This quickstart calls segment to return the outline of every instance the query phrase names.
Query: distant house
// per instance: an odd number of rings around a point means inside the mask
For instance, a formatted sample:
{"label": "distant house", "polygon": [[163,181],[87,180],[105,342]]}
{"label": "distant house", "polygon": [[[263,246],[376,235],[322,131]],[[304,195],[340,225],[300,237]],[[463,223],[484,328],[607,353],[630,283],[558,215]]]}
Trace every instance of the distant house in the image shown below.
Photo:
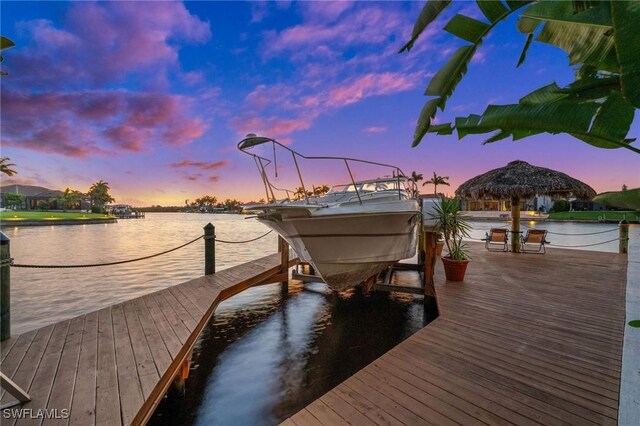
{"label": "distant house", "polygon": [[[64,208],[58,200],[64,192],[59,190],[54,190],[43,187],[30,185],[8,185],[0,187],[0,207],[6,207],[5,194],[18,194],[25,197],[21,205],[16,207],[20,209],[35,210],[39,208],[38,204],[42,201],[46,201],[49,205],[49,210],[60,210]],[[84,197],[74,205],[66,206],[70,210],[86,210],[90,209],[90,198]]]}
{"label": "distant house", "polygon": [[[482,199],[472,200],[462,200],[462,209],[468,211],[510,211],[510,200],[506,198],[504,199],[495,199],[490,197],[486,197]],[[536,196],[525,200],[520,200],[520,207],[521,211],[544,211],[548,212],[553,206],[554,200],[548,196]]]}

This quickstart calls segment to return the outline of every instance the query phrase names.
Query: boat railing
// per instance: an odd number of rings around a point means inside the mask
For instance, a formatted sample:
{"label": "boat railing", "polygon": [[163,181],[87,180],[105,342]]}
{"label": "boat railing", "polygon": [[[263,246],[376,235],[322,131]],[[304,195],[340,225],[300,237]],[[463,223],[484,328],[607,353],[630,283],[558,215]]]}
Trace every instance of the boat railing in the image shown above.
{"label": "boat railing", "polygon": [[[397,180],[397,185],[398,199],[402,200],[402,189],[401,178],[406,176],[400,168],[394,165],[372,161],[346,157],[324,156],[306,156],[297,152],[274,139],[253,134],[248,134],[246,138],[239,142],[237,146],[239,150],[253,157],[264,184],[266,196],[270,202],[277,202],[273,190],[285,191],[287,195],[287,199],[290,200],[289,192],[294,194],[297,192],[286,189],[277,188],[269,180],[266,169],[273,162],[275,171],[277,178],[277,168],[276,145],[291,153],[300,183],[304,198],[307,203],[311,203],[310,198],[306,189],[300,168],[297,159],[300,158],[307,160],[320,160],[343,161],[355,190],[357,199],[362,205],[362,198],[361,194],[350,167],[350,162],[366,164],[384,167],[392,169],[393,175]],[[246,151],[254,147],[267,143],[271,143],[273,147],[273,160],[252,152]],[[416,193],[415,188],[415,182],[408,179],[406,180],[414,186],[406,191],[411,194]]]}

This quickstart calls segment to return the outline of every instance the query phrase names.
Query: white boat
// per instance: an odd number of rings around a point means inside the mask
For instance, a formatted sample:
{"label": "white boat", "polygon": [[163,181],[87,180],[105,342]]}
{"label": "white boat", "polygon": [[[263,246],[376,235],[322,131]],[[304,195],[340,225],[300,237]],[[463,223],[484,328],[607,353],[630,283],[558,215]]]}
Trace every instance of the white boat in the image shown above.
{"label": "white boat", "polygon": [[[299,258],[311,264],[326,283],[333,289],[339,291],[357,285],[378,274],[399,260],[415,256],[417,241],[417,226],[420,220],[420,209],[417,200],[411,196],[414,192],[401,170],[395,166],[355,159],[336,157],[306,157],[269,138],[249,135],[237,145],[240,150],[255,157],[264,185],[269,203],[245,205],[244,209],[258,212],[257,219],[282,236],[295,250]],[[305,193],[303,200],[291,200],[291,191],[281,190],[272,185],[268,178],[267,167],[272,163],[268,158],[246,151],[251,148],[264,143],[276,144],[292,153],[299,177],[301,176],[296,157],[314,160],[339,160],[344,162],[351,177],[350,163],[358,162],[393,168],[393,176],[357,182],[351,178],[351,183],[335,186],[325,195],[313,197]],[[275,191],[285,191],[288,196],[284,199],[276,200]],[[300,179],[303,190],[304,182]]]}

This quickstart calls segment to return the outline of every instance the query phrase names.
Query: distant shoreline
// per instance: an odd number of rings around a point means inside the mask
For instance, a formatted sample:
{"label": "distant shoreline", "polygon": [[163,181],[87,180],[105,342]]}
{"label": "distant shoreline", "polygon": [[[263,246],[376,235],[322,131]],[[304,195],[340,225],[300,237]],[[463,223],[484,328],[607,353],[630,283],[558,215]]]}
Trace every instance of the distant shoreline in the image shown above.
{"label": "distant shoreline", "polygon": [[113,223],[117,223],[117,218],[108,218],[104,219],[69,219],[47,220],[18,220],[14,221],[10,220],[0,220],[0,228],[5,228],[23,226],[36,226],[77,225],[98,224]]}

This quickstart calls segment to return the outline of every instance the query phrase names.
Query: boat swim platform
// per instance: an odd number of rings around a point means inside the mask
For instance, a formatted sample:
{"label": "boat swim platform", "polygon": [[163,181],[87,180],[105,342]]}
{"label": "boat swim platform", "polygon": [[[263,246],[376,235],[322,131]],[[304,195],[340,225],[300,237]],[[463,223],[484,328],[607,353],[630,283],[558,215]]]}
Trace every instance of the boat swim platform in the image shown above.
{"label": "boat swim platform", "polygon": [[469,243],[471,260],[464,283],[446,282],[439,260],[435,275],[436,293],[440,316],[425,327],[282,423],[286,425],[456,424],[581,425],[613,425],[617,424],[625,315],[625,291],[627,280],[627,256],[619,254],[549,248],[546,255],[487,252],[482,243]]}
{"label": "boat swim platform", "polygon": [[[281,252],[208,275],[93,312],[15,336],[1,343],[0,371],[30,395],[31,401],[8,409],[22,412],[27,418],[6,418],[3,411],[2,425],[103,425],[110,426],[146,423],[167,391],[177,381],[178,387],[188,374],[189,361],[194,344],[220,302],[254,285],[283,281],[287,279],[281,268]],[[1,401],[3,405],[12,403],[13,398],[2,389]],[[295,265],[298,259],[289,259],[289,266]]]}

